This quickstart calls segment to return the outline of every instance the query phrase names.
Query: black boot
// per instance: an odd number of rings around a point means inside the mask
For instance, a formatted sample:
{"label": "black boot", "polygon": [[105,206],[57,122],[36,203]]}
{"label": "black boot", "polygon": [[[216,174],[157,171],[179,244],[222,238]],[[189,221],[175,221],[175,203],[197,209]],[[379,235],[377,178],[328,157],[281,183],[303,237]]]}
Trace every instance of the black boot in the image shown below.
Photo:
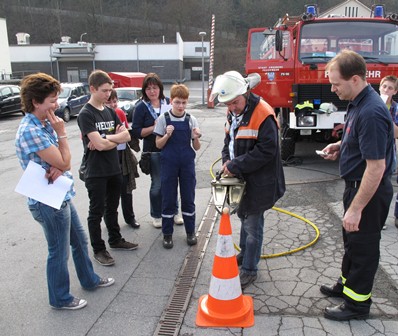
{"label": "black boot", "polygon": [[348,308],[346,303],[344,301],[342,304],[332,307],[326,307],[324,313],[324,317],[331,320],[342,321],[346,321],[354,319],[367,319],[369,316],[369,310],[354,310],[350,308]]}
{"label": "black boot", "polygon": [[163,242],[163,247],[167,249],[169,249],[173,248],[173,244],[172,235],[164,235]]}
{"label": "black boot", "polygon": [[330,285],[322,284],[320,287],[320,289],[321,293],[322,293],[329,297],[344,297],[343,292],[343,286],[339,283],[334,284],[336,285]]}
{"label": "black boot", "polygon": [[193,234],[187,234],[187,244],[191,246],[196,245],[197,243],[197,238],[195,234],[196,233],[191,233]]}

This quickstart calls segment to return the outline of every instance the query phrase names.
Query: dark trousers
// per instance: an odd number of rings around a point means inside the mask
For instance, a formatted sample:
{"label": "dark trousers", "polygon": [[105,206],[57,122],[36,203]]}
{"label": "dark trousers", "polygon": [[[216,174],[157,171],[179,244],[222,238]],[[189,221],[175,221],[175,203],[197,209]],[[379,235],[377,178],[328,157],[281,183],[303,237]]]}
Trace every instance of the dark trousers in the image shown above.
{"label": "dark trousers", "polygon": [[178,186],[180,187],[181,201],[181,210],[186,233],[189,234],[195,233],[195,222],[196,218],[195,213],[195,190],[196,182],[194,161],[181,162],[184,160],[180,160],[168,160],[166,165],[162,163],[161,179],[162,183],[162,190],[168,191],[163,193],[162,194],[162,233],[168,235],[173,234],[174,216],[176,212],[176,201],[178,193]]}
{"label": "dark trousers", "polygon": [[[376,272],[379,264],[381,230],[387,218],[391,201],[393,194],[393,189],[390,180],[386,177],[381,183],[374,195],[362,212],[359,228],[359,232],[347,232],[343,227],[344,254],[342,262],[342,275],[344,287],[343,292],[346,303],[351,309],[365,312],[369,312],[371,301],[370,297]],[[359,188],[350,187],[345,188],[343,200],[345,213],[346,212],[357,192]]]}
{"label": "dark trousers", "polygon": [[133,196],[132,191],[128,192],[127,187],[129,179],[129,175],[123,175],[123,179],[121,190],[121,205],[122,209],[123,217],[127,225],[128,224],[134,224],[135,220],[135,216],[133,208]]}
{"label": "dark trousers", "polygon": [[121,238],[120,229],[118,222],[118,214],[117,210],[119,205],[119,200],[121,191],[122,179],[122,175],[120,174],[108,177],[87,178],[85,182],[90,202],[89,207],[88,222],[88,226],[91,244],[95,253],[106,249],[105,243],[101,236],[101,221],[103,216],[108,232],[108,243],[113,244],[119,242]]}

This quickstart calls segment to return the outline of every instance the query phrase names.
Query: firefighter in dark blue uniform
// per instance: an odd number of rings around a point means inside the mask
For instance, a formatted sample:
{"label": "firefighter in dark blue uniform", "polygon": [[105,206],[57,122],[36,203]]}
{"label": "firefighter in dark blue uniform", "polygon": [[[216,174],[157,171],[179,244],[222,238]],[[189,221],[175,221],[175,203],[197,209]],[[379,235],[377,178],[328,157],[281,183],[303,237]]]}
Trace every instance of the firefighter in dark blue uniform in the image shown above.
{"label": "firefighter in dark blue uniform", "polygon": [[342,273],[336,284],[332,286],[323,285],[319,288],[323,294],[332,297],[342,297],[345,301],[337,306],[325,308],[325,318],[342,321],[367,318],[370,310],[372,290],[374,279],[379,263],[381,230],[386,220],[393,193],[392,185],[390,180],[394,156],[394,137],[392,120],[386,107],[380,97],[366,81],[366,64],[364,59],[354,51],[344,50],[329,62],[327,69],[332,89],[342,100],[350,100],[347,110],[347,118],[341,141],[324,147],[325,158],[334,160],[340,155],[340,173],[346,184],[343,199],[344,208],[343,227],[344,254],[341,267]]}
{"label": "firefighter in dark blue uniform", "polygon": [[154,133],[156,136],[156,145],[161,151],[161,178],[162,200],[162,230],[164,237],[163,242],[163,246],[168,249],[173,247],[173,239],[172,241],[175,207],[175,200],[177,196],[178,185],[180,185],[181,205],[181,210],[184,222],[188,245],[194,245],[198,242],[195,233],[195,188],[196,184],[195,169],[195,150],[200,150],[200,143],[199,139],[201,135],[196,118],[188,114],[185,110],[189,95],[188,88],[184,85],[173,85],[170,91],[172,109],[159,117],[155,126]]}

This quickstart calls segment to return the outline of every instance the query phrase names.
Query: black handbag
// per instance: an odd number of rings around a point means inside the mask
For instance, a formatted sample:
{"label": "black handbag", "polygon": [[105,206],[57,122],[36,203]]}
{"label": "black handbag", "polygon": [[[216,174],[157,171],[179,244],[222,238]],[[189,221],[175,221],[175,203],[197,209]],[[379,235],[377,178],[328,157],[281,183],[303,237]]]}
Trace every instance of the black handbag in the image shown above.
{"label": "black handbag", "polygon": [[79,177],[81,181],[85,182],[86,163],[86,156],[84,153],[82,159],[81,164],[78,171],[79,173]]}
{"label": "black handbag", "polygon": [[149,152],[143,152],[140,159],[139,164],[141,170],[144,174],[149,175],[151,171],[151,153]]}

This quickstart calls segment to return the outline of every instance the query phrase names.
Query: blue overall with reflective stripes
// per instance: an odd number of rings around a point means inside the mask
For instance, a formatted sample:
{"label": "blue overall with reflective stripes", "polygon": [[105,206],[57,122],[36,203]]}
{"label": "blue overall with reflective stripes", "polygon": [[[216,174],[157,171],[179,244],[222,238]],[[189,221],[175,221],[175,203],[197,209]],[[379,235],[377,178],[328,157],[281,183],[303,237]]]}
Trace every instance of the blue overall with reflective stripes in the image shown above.
{"label": "blue overall with reflective stripes", "polygon": [[175,210],[175,200],[177,199],[178,185],[180,186],[181,204],[181,212],[183,217],[186,233],[190,234],[195,232],[195,189],[196,185],[195,168],[195,158],[196,154],[194,150],[191,146],[191,140],[190,117],[187,113],[183,121],[172,121],[169,115],[166,115],[166,125],[174,125],[174,131],[161,152],[162,213],[162,230],[163,234],[172,234],[173,230]]}

